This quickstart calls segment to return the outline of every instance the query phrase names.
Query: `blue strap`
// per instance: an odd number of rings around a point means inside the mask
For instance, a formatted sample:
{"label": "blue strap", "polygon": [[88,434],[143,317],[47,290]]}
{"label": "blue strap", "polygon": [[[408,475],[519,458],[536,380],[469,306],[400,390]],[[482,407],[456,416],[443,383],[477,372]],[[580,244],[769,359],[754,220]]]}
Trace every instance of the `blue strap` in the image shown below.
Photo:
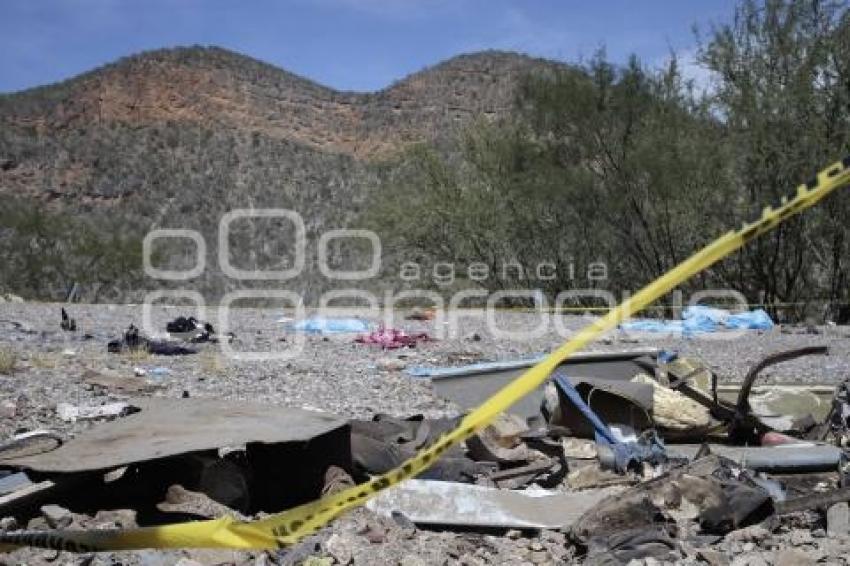
{"label": "blue strap", "polygon": [[554,380],[557,386],[582,413],[590,422],[593,426],[595,431],[596,441],[614,446],[619,444],[608,427],[583,400],[580,394],[566,376],[556,371],[554,375]]}
{"label": "blue strap", "polygon": [[642,438],[637,442],[624,443],[617,440],[609,428],[585,402],[566,375],[557,370],[553,374],[553,378],[557,387],[589,421],[594,428],[595,438],[597,443],[610,445],[614,454],[616,471],[623,472],[645,461],[656,463],[666,461],[666,455],[665,448],[660,438],[653,433],[649,438]]}

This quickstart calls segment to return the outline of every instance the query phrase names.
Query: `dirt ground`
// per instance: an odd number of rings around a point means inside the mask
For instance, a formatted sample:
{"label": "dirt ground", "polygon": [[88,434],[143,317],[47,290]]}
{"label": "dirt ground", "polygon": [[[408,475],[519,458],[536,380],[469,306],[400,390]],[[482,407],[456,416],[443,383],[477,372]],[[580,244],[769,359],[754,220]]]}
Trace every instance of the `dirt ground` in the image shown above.
{"label": "dirt ground", "polygon": [[[257,361],[235,360],[213,344],[201,345],[197,354],[182,357],[107,353],[106,343],[132,323],[142,326],[142,306],[112,305],[73,305],[67,309],[77,322],[77,332],[60,331],[60,305],[38,303],[0,304],[0,438],[30,430],[47,428],[73,437],[91,424],[63,422],[56,413],[57,402],[86,406],[127,399],[127,395],[87,383],[92,375],[130,376],[140,372],[157,387],[150,395],[253,400],[283,407],[306,407],[333,413],[345,418],[368,418],[381,412],[404,418],[418,413],[430,417],[457,415],[459,408],[435,396],[428,381],[408,376],[403,370],[415,366],[454,366],[477,362],[514,359],[543,353],[562,343],[568,334],[593,319],[586,317],[497,311],[494,318],[497,328],[514,336],[496,336],[485,316],[475,311],[463,312],[456,325],[436,321],[409,321],[397,316],[392,325],[413,332],[428,332],[438,338],[412,349],[384,351],[378,347],[354,343],[351,335],[306,336],[301,350],[286,358]],[[312,555],[313,565],[352,562],[356,564],[557,564],[577,562],[577,550],[562,532],[459,533],[409,528],[361,509],[344,516],[293,549],[271,552],[193,551],[146,551],[81,555],[26,549],[0,556],[0,562],[11,564],[176,564],[255,564],[300,563]],[[752,364],[771,352],[811,345],[828,345],[830,355],[806,357],[780,365],[765,373],[765,381],[801,383],[836,383],[850,376],[850,328],[833,326],[810,328],[799,326],[728,336],[664,337],[613,332],[591,346],[592,351],[657,347],[704,359],[724,381],[740,380]],[[822,517],[809,514],[732,533],[713,546],[714,554],[695,551],[681,559],[681,563],[750,564],[847,563],[850,537],[826,536]],[[297,340],[279,320],[292,314],[272,309],[234,309],[228,329],[237,336],[230,346],[238,352],[291,353]],[[165,322],[179,315],[192,315],[190,308],[154,307],[151,314],[154,328],[164,333]],[[530,337],[530,330],[545,321],[546,331]],[[218,327],[218,312],[210,310],[205,317]]]}

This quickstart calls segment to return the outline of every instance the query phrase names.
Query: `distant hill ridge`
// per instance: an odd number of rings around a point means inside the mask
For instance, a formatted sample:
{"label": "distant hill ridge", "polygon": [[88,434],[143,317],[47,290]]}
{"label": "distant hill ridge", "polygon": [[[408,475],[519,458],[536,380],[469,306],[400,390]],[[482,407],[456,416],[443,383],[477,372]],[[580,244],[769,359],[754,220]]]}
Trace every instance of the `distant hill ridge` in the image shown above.
{"label": "distant hill ridge", "polygon": [[0,123],[34,129],[44,136],[67,128],[116,122],[138,127],[170,122],[236,129],[266,136],[294,141],[309,147],[368,159],[387,156],[413,142],[428,141],[479,115],[495,117],[510,111],[518,76],[534,68],[552,67],[560,64],[513,53],[490,51],[458,56],[411,75],[374,94],[337,91],[255,59],[216,47],[188,47],[151,51],[127,57],[60,83],[0,97]]}

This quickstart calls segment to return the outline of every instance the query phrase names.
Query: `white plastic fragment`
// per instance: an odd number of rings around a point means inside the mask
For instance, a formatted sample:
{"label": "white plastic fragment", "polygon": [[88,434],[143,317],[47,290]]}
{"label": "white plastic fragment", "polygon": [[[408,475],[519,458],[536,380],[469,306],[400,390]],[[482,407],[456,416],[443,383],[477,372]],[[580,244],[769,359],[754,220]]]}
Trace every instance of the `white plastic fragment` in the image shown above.
{"label": "white plastic fragment", "polygon": [[80,407],[67,403],[59,403],[56,408],[57,415],[64,421],[69,422],[75,422],[78,420],[94,420],[102,418],[121,416],[130,406],[124,402],[117,402],[99,406],[87,407]]}

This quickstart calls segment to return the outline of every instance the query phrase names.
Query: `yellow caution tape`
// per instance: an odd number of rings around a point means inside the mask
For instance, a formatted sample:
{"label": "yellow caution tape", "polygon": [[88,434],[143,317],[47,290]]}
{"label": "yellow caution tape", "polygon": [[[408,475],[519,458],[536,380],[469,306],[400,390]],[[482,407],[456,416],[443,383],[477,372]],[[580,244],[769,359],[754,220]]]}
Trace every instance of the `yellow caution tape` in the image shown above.
{"label": "yellow caution tape", "polygon": [[[736,302],[725,305],[700,302],[700,305],[720,308],[731,307],[735,309],[772,308],[784,308],[819,305],[846,306],[850,303],[819,299],[808,301],[764,303],[740,303]],[[563,306],[561,307],[544,307],[540,308],[530,307],[491,307],[495,310],[502,311],[529,313],[538,313],[542,312],[551,314],[572,313],[608,312],[617,308],[616,306],[577,306],[569,307]],[[641,311],[660,311],[664,312],[676,309],[683,309],[690,305],[682,304],[680,305],[661,305],[644,307]],[[463,307],[467,310],[474,310],[481,307]]]}
{"label": "yellow caution tape", "polygon": [[150,548],[205,548],[272,549],[294,543],[317,530],[345,511],[360,505],[382,490],[420,473],[428,468],[448,449],[484,428],[498,415],[543,383],[557,366],[569,356],[696,274],[745,245],[750,240],[766,232],[791,216],[813,205],[842,185],[850,183],[850,156],[820,172],[812,181],[798,187],[795,195],[783,199],[777,208],[765,208],[759,219],[722,236],[650,284],[617,307],[582,330],[574,337],[487,400],[464,418],[457,428],[444,434],[399,467],[366,483],[257,521],[245,522],[229,518],[126,530],[10,532],[0,534],[0,544],[4,547],[27,545],[76,552],[105,551]]}

